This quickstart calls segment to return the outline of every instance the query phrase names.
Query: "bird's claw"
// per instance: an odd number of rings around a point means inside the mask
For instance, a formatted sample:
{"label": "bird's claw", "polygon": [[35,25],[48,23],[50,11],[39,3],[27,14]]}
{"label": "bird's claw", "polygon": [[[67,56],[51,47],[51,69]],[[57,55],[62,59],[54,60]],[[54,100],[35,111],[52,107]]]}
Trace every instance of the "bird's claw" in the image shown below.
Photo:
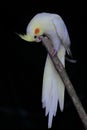
{"label": "bird's claw", "polygon": [[[51,52],[52,57],[54,57],[56,54],[57,56],[57,52],[55,48],[53,48]],[[49,38],[45,35],[41,35],[39,38],[42,40],[44,38]]]}
{"label": "bird's claw", "polygon": [[52,57],[55,57],[53,56],[57,55],[57,53],[56,49],[53,48],[51,52]]}

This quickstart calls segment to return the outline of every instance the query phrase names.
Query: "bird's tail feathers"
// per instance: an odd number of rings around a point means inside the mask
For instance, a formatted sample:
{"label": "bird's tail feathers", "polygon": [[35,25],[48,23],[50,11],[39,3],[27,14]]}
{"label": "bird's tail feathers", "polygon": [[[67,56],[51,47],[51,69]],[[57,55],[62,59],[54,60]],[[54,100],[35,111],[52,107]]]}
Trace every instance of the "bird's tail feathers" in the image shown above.
{"label": "bird's tail feathers", "polygon": [[[61,111],[63,111],[64,105],[64,92],[65,88],[63,83],[59,75],[55,69],[55,68],[48,54],[47,58],[44,72],[43,82],[42,97],[42,104],[44,109],[45,107],[45,113],[46,117],[48,114],[48,128],[51,128],[52,124],[53,116],[55,116],[57,111],[58,101],[59,103],[59,104]],[[65,49],[61,49],[60,53],[58,53],[58,56],[63,64],[64,66],[64,59],[65,53]]]}

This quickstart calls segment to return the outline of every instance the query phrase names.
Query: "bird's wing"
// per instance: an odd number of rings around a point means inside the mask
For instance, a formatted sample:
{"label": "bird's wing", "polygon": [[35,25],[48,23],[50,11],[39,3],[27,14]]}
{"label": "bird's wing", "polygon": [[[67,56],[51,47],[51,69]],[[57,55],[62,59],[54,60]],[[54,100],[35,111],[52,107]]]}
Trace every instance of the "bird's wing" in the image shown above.
{"label": "bird's wing", "polygon": [[72,56],[70,49],[70,40],[69,36],[68,31],[64,22],[61,17],[56,17],[52,19],[53,24],[56,30],[58,36],[61,41],[61,42],[65,48],[68,54],[68,55]]}

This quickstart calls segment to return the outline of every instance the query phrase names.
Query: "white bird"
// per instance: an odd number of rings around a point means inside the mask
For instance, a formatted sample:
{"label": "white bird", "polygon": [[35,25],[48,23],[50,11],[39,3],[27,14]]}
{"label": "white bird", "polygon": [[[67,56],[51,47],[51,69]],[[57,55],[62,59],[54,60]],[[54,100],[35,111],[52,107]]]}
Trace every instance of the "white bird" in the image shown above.
{"label": "white bird", "polygon": [[[60,60],[64,66],[65,68],[65,55],[66,51],[69,55],[71,54],[70,49],[70,40],[69,36],[68,31],[65,24],[63,20],[60,16],[56,14],[46,13],[39,13],[34,16],[29,23],[26,30],[26,34],[24,35],[19,34],[20,37],[25,40],[31,42],[35,42],[33,41],[39,42],[41,41],[40,36],[44,35],[44,34],[48,36],[51,40],[53,44],[54,48],[54,49],[57,53],[57,55]],[[51,128],[52,126],[52,124],[53,116],[57,115],[56,114],[58,105],[59,103],[60,110],[63,111],[64,107],[64,95],[65,87],[62,80],[56,70],[50,58],[49,54],[48,53],[45,65],[44,73],[43,78],[42,96],[42,106],[46,109],[45,112],[46,117],[48,114],[48,128]]]}

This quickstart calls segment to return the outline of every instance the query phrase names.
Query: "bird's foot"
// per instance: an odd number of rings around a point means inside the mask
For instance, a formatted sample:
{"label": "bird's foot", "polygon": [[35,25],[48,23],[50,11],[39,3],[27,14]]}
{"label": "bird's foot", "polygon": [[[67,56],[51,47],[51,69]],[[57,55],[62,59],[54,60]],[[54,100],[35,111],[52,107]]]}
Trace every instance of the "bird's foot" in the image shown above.
{"label": "bird's foot", "polygon": [[[53,58],[56,54],[57,56],[57,51],[54,47],[51,51],[51,55]],[[42,35],[39,37],[42,41],[43,36],[44,38],[48,38],[45,34],[43,35]]]}
{"label": "bird's foot", "polygon": [[57,53],[57,52],[55,48],[54,47],[51,51],[52,58],[53,57],[58,54]]}

